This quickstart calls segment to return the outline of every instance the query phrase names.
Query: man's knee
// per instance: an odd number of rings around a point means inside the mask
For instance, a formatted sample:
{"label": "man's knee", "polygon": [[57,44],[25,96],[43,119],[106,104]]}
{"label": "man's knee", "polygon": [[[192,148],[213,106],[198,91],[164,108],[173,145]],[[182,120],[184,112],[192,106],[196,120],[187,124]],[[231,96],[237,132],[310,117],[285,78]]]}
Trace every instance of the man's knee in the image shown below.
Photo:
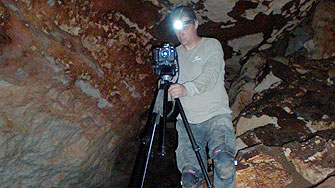
{"label": "man's knee", "polygon": [[235,170],[234,157],[233,152],[225,150],[217,149],[216,148],[213,159],[214,163],[214,170],[217,176],[218,177],[223,180],[231,179],[234,175],[235,177]]}
{"label": "man's knee", "polygon": [[183,187],[188,188],[196,188],[201,187],[201,180],[199,171],[193,168],[187,168],[187,167],[183,169],[182,176],[182,183]]}

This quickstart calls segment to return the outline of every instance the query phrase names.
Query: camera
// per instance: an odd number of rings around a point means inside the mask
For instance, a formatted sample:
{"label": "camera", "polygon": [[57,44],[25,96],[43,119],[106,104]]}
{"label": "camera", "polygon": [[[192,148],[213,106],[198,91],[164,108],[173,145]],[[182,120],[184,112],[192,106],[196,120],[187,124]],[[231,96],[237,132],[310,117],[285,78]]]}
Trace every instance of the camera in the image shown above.
{"label": "camera", "polygon": [[174,47],[167,43],[164,43],[162,47],[157,47],[153,49],[153,55],[154,63],[153,61],[152,67],[158,76],[162,78],[163,80],[170,81],[175,76],[178,71],[178,69],[176,65],[177,56],[177,52],[174,48]]}
{"label": "camera", "polygon": [[158,48],[154,48],[153,53],[154,60],[157,62],[162,62],[166,61],[173,62],[175,60],[176,56],[176,52],[173,46],[171,46],[167,43],[164,43],[162,48],[156,47]]}

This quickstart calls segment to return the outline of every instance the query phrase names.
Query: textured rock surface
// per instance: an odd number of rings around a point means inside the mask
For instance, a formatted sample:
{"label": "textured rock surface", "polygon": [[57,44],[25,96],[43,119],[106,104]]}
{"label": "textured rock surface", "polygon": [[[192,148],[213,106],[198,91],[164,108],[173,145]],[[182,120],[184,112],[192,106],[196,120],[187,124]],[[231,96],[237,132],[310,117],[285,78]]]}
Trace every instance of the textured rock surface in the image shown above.
{"label": "textured rock surface", "polygon": [[324,138],[317,136],[304,142],[294,142],[287,144],[282,147],[278,147],[259,145],[246,149],[241,150],[237,158],[239,162],[237,169],[237,174],[236,187],[311,187],[332,176],[335,171],[334,160],[334,137],[332,137],[330,141],[328,136],[323,135]]}
{"label": "textured rock surface", "polygon": [[[334,164],[334,145],[335,136],[334,132],[335,116],[334,111],[329,109],[335,109],[334,98],[335,94],[333,78],[330,76],[335,69],[335,59],[312,60],[310,55],[305,51],[301,51],[287,58],[282,57],[268,58],[272,56],[268,54],[266,60],[262,69],[258,69],[258,64],[252,64],[253,60],[260,56],[252,58],[245,64],[251,66],[248,70],[259,70],[252,79],[247,79],[242,86],[252,83],[254,87],[248,87],[248,93],[252,95],[247,98],[252,98],[235,120],[236,129],[236,133],[238,137],[238,144],[239,154],[241,162],[238,167],[237,187],[271,187],[270,183],[263,183],[270,179],[269,174],[277,175],[274,173],[269,173],[257,176],[250,177],[253,181],[247,181],[245,177],[248,171],[253,171],[256,167],[251,167],[246,158],[251,155],[253,160],[264,156],[264,152],[275,158],[277,163],[281,164],[284,168],[279,168],[278,171],[284,170],[281,178],[277,176],[275,183],[282,182],[274,187],[313,187],[332,177],[335,171]],[[267,80],[269,74],[278,78],[270,87],[265,87],[260,91],[256,91],[256,88]],[[266,164],[269,158],[260,160]],[[245,92],[245,87],[241,87],[240,92]],[[265,62],[263,59],[257,62]],[[326,182],[323,186],[327,186]]]}
{"label": "textured rock surface", "polygon": [[285,151],[285,155],[288,159],[288,161],[292,162],[296,170],[300,174],[307,180],[314,185],[322,181],[328,177],[331,173],[335,171],[335,154],[334,150],[335,146],[333,139],[328,141],[317,136],[312,139],[308,140],[307,142],[302,144],[296,142],[285,145],[284,149]]}
{"label": "textured rock surface", "polygon": [[[292,181],[292,177],[289,173],[290,168],[283,161],[279,159],[278,152],[276,153],[277,148],[273,148],[262,146],[257,146],[251,150],[244,152],[237,157],[239,163],[237,167],[237,174],[236,187],[242,188],[257,187],[283,187],[287,185]],[[268,153],[276,154],[276,156],[272,156]]]}
{"label": "textured rock surface", "polygon": [[[227,62],[227,86],[231,88],[230,92],[239,144],[237,187],[293,187],[301,185],[313,186],[328,178],[331,182],[334,169],[334,153],[335,105],[333,44],[333,1],[324,1],[316,9],[313,23],[314,35],[306,43],[304,35],[298,39],[299,43],[286,58],[266,53],[254,54],[258,51],[266,50],[311,14],[319,0],[233,1],[225,2],[216,0],[200,1],[163,1],[112,1],[104,0],[96,1],[74,0],[59,1],[1,0],[0,6],[0,185],[6,187],[126,187],[137,147],[135,136],[143,126],[153,95],[156,77],[148,64],[152,46],[164,41],[176,42],[167,26],[166,17],[172,8],[178,5],[189,3],[195,8],[199,16],[201,35],[217,37],[223,45]],[[302,43],[309,53],[300,53]],[[169,178],[166,178],[165,186],[170,188]],[[177,177],[176,170],[168,169]],[[158,181],[153,175],[152,181]]]}
{"label": "textured rock surface", "polygon": [[242,67],[239,76],[239,78],[234,81],[231,86],[229,90],[230,101],[230,105],[233,112],[232,116],[234,120],[239,114],[246,106],[252,102],[252,96],[257,92],[253,89],[255,89],[257,80],[256,80],[264,66],[266,62],[265,58],[258,54],[257,55],[250,58]]}
{"label": "textured rock surface", "polygon": [[312,27],[315,33],[313,39],[306,44],[307,47],[311,45],[314,46],[314,51],[313,49],[312,55],[313,59],[325,59],[333,57],[335,57],[335,48],[334,50],[335,42],[335,38],[334,34],[335,28],[335,5],[333,1],[327,0],[317,6],[313,19],[313,23]]}
{"label": "textured rock surface", "polygon": [[332,188],[335,184],[335,177],[330,177],[330,178],[326,180],[326,181],[322,183],[318,186],[316,187],[319,188]]}
{"label": "textured rock surface", "polygon": [[0,179],[1,187],[100,187],[123,186],[127,183],[135,150],[129,153],[129,148],[135,148],[131,139],[137,133],[146,118],[141,118],[142,113],[146,112],[152,96],[154,79],[150,67],[143,64],[149,53],[147,33],[142,33],[118,13],[102,16],[93,10],[93,4],[87,2],[79,1],[74,4],[69,2],[51,1],[1,1],[0,6],[1,19],[0,88],[0,158],[1,162]]}
{"label": "textured rock surface", "polygon": [[[1,187],[18,187],[22,186],[37,187],[57,187],[61,185],[68,187],[82,185],[86,187],[108,185],[111,174],[110,169],[115,160],[118,149],[112,145],[121,143],[120,134],[110,130],[111,120],[98,109],[96,100],[82,94],[79,89],[75,88],[70,89],[60,85],[52,76],[51,67],[43,65],[43,60],[35,59],[34,63],[30,63],[21,58],[24,67],[21,67],[19,62],[12,61],[6,66],[1,66],[0,97],[0,116],[1,134],[0,138],[1,182]],[[9,75],[10,69],[17,69],[17,74]],[[21,78],[30,73],[30,78]],[[43,75],[50,72],[50,76]]]}

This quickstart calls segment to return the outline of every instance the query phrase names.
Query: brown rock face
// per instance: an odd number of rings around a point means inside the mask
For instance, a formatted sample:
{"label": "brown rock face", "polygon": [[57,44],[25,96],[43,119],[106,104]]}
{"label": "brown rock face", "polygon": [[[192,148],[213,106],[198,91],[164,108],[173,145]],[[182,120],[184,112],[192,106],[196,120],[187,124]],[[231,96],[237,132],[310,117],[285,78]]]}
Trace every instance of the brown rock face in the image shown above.
{"label": "brown rock face", "polygon": [[[257,54],[244,64],[240,79],[244,80],[238,83],[232,92],[240,91],[236,96],[243,96],[239,94],[247,93],[251,95],[241,102],[247,102],[247,104],[236,101],[242,98],[236,98],[234,105],[240,107],[244,105],[243,111],[234,112],[240,115],[235,119],[236,131],[238,139],[241,162],[238,167],[237,186],[246,187],[271,187],[269,183],[264,183],[270,176],[266,174],[254,177],[251,181],[244,180],[245,173],[254,169],[254,161],[250,164],[245,162],[249,157],[260,158],[266,153],[274,157],[275,161],[282,165],[285,176],[282,184],[274,187],[312,187],[320,184],[321,188],[330,184],[322,181],[331,180],[335,171],[334,164],[334,135],[335,115],[333,110],[335,106],[334,99],[335,93],[332,73],[335,67],[334,58],[314,60],[308,50],[302,49],[287,57],[273,57],[272,53]],[[280,181],[281,177],[276,177],[274,182]],[[249,69],[248,73],[254,72],[254,74],[244,74]],[[267,164],[267,158],[261,162]],[[263,66],[259,70],[259,65]]]}
{"label": "brown rock face", "polygon": [[245,153],[239,157],[239,164],[237,167],[237,174],[236,187],[240,188],[249,187],[283,187],[290,183],[291,179],[286,164],[281,164],[284,163],[277,158],[266,153],[271,150],[275,150],[277,149],[260,146],[255,148],[251,151]]}
{"label": "brown rock face", "polygon": [[328,177],[330,173],[334,172],[335,167],[334,162],[335,157],[334,152],[334,148],[335,146],[334,141],[331,140],[327,141],[317,136],[306,143],[302,145],[298,143],[291,143],[285,146],[285,154],[289,161],[291,161],[299,174],[300,174],[307,180],[313,184],[317,184]]}
{"label": "brown rock face", "polygon": [[134,143],[127,143],[143,125],[142,114],[146,112],[152,96],[154,79],[152,70],[145,63],[149,53],[148,34],[135,28],[120,14],[115,12],[98,15],[92,3],[77,1],[74,5],[69,2],[51,0],[43,2],[29,1],[2,1],[0,5],[1,22],[0,47],[0,134],[1,186],[10,187],[93,187],[126,186],[128,179],[133,157],[136,153],[136,149],[129,154],[127,150]]}
{"label": "brown rock face", "polygon": [[[288,57],[285,62],[254,53],[268,49],[280,38],[293,29],[311,14],[319,0],[270,0],[248,1],[240,0],[224,1],[220,0],[192,1],[157,1],[117,0],[113,1],[61,0],[36,1],[28,0],[1,0],[0,7],[0,187],[126,187],[138,145],[135,138],[145,123],[156,84],[156,76],[149,65],[152,46],[164,41],[176,43],[168,24],[167,14],[176,6],[189,3],[197,12],[200,24],[199,33],[204,36],[216,37],[222,42],[227,62],[227,79],[238,137],[240,144],[237,187],[288,187],[299,181],[312,186],[330,177],[334,169],[334,110],[334,62],[333,35],[334,25],[326,25],[333,22],[333,2],[327,1],[317,8],[312,27],[318,31],[305,46],[310,53]],[[310,56],[321,61],[310,60]]]}
{"label": "brown rock face", "polygon": [[312,40],[314,44],[315,48],[313,52],[312,53],[312,57],[315,59],[325,59],[333,57],[335,57],[335,48],[334,50],[335,42],[335,37],[334,33],[335,29],[335,5],[333,1],[331,1],[327,0],[322,3],[318,6],[317,6],[313,19],[313,29],[315,34]]}

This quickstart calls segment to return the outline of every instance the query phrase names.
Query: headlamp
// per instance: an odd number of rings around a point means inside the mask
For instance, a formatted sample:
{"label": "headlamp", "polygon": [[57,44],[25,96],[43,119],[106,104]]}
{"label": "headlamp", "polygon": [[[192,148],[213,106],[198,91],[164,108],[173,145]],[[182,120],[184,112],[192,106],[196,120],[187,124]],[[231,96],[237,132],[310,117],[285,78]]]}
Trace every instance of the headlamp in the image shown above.
{"label": "headlamp", "polygon": [[180,21],[182,20],[177,20],[175,21],[174,21],[173,25],[174,29],[178,30],[182,30],[185,25],[190,24],[192,23],[193,25],[194,20]]}

